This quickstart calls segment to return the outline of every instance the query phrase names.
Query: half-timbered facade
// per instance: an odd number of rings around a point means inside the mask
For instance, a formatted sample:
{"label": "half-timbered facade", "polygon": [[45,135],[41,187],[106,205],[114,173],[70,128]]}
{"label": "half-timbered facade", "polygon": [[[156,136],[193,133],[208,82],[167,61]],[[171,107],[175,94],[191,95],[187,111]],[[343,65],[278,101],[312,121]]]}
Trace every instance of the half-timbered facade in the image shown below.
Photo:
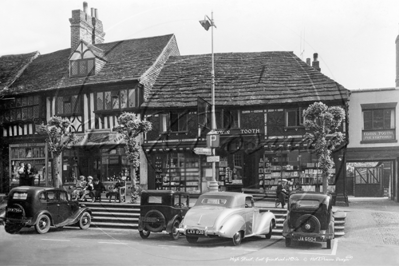
{"label": "half-timbered facade", "polygon": [[[220,159],[217,168],[217,179],[221,189],[235,191],[244,189],[275,188],[279,180],[284,178],[303,185],[305,189],[313,190],[321,184],[321,175],[313,149],[303,142],[303,137],[306,131],[303,125],[302,112],[311,104],[319,100],[330,106],[342,106],[345,110],[349,94],[347,89],[319,72],[317,56],[312,67],[301,60],[291,52],[260,52],[256,53],[237,53],[215,54],[215,88],[216,124],[220,137],[220,146],[215,150]],[[196,148],[206,147],[206,134],[210,131],[211,75],[211,54],[170,57],[161,72],[148,98],[143,104],[143,110],[146,116],[153,124],[153,130],[146,135],[143,147],[147,155],[149,176],[148,182],[149,188],[164,189],[168,188],[184,190],[196,194],[206,192],[212,177],[211,163],[207,162],[206,150],[201,154]],[[336,163],[336,171],[329,183],[336,184],[342,178],[341,150],[334,155]],[[342,130],[346,130],[345,124]]]}
{"label": "half-timbered facade", "polygon": [[85,2],[83,10],[73,10],[71,19],[71,44],[69,48],[42,55],[38,53],[4,56],[0,57],[1,83],[0,115],[2,154],[8,157],[3,167],[2,176],[3,191],[11,185],[19,185],[19,175],[17,171],[21,164],[33,164],[37,175],[35,183],[41,185],[49,181],[51,167],[47,164],[52,157],[47,153],[45,138],[35,133],[35,125],[45,123],[52,115],[67,118],[71,123],[71,130],[77,137],[72,149],[67,150],[63,153],[62,176],[64,183],[73,182],[78,175],[91,175],[103,181],[112,180],[121,175],[131,176],[123,147],[112,130],[117,124],[117,117],[123,112],[138,112],[140,105],[145,101],[160,70],[169,57],[180,55],[174,34],[146,38],[123,40],[105,44],[102,22],[98,19],[96,10],[92,9],[91,15],[87,14],[87,6]]}

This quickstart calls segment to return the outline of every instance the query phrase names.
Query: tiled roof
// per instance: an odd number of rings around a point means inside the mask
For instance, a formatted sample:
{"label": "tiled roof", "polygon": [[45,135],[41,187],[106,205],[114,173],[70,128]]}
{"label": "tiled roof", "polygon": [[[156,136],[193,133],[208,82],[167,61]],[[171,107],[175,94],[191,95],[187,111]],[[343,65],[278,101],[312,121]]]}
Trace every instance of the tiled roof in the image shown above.
{"label": "tiled roof", "polygon": [[[254,53],[225,53],[215,54],[215,105],[240,106],[245,106],[299,102],[325,101],[347,99],[349,91],[339,84],[307,64],[291,52],[258,52]],[[169,58],[158,78],[145,105],[147,107],[157,108],[164,107],[193,107],[197,105],[197,95],[211,103],[211,54],[204,55],[174,56]]]}
{"label": "tiled roof", "polygon": [[10,86],[21,73],[24,68],[37,56],[38,56],[38,52],[34,52],[26,54],[9,55],[5,55],[0,57],[0,91],[6,87]]}
{"label": "tiled roof", "polygon": [[34,60],[13,85],[12,94],[42,91],[63,88],[79,86],[85,84],[96,84],[128,80],[138,80],[156,61],[170,42],[175,39],[174,34],[138,39],[125,40],[111,43],[96,44],[96,47],[104,51],[104,56],[107,61],[105,65],[97,75],[85,77],[69,77],[69,63],[70,49],[66,49],[43,55]]}

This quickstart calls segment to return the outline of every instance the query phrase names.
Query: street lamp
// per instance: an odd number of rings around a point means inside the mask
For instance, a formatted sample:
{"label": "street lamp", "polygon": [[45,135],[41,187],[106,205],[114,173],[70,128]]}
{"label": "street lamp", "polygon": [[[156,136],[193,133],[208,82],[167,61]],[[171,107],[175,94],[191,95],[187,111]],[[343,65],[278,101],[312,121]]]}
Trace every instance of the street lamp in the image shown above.
{"label": "street lamp", "polygon": [[[208,146],[212,148],[212,156],[215,156],[215,149],[219,144],[219,136],[216,131],[215,103],[215,75],[214,62],[213,39],[213,27],[217,28],[213,19],[213,13],[212,11],[211,18],[205,15],[205,19],[200,21],[200,25],[201,24],[207,32],[211,27],[211,40],[212,68],[211,72],[212,84],[211,95],[212,99],[211,120],[211,130],[208,134],[207,139]],[[209,184],[209,191],[218,191],[218,183],[216,180],[216,164],[215,160],[212,160],[212,179]]]}

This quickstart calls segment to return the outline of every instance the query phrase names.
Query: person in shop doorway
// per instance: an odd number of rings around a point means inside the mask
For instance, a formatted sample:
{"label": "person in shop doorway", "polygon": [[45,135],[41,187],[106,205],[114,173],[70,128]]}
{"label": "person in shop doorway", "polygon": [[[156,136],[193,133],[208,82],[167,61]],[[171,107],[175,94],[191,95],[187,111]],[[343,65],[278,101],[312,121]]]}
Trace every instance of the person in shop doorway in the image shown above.
{"label": "person in shop doorway", "polygon": [[25,164],[22,162],[21,162],[18,167],[16,171],[17,175],[19,178],[19,185],[22,186],[26,185],[25,172]]}
{"label": "person in shop doorway", "polygon": [[101,202],[101,193],[106,191],[106,189],[104,185],[98,178],[94,178],[94,182],[93,186],[94,190],[93,189],[94,197],[94,201],[99,200],[97,201]]}
{"label": "person in shop doorway", "polygon": [[25,170],[25,175],[26,185],[30,186],[34,186],[35,172],[35,170],[30,163],[28,163]]}
{"label": "person in shop doorway", "polygon": [[94,195],[92,195],[92,191],[94,190],[93,177],[91,176],[89,176],[87,177],[88,181],[84,189],[83,188],[83,193],[80,199],[81,201],[85,200],[85,196],[87,195],[92,198],[93,201],[94,199]]}
{"label": "person in shop doorway", "polygon": [[281,183],[278,184],[276,192],[278,200],[280,201],[282,208],[284,208],[285,207],[286,199],[287,198],[289,194],[289,190],[287,184],[287,180],[282,178]]}
{"label": "person in shop doorway", "polygon": [[76,180],[76,185],[75,189],[72,193],[72,198],[77,201],[82,194],[83,190],[86,186],[85,176],[81,175],[77,181]]}

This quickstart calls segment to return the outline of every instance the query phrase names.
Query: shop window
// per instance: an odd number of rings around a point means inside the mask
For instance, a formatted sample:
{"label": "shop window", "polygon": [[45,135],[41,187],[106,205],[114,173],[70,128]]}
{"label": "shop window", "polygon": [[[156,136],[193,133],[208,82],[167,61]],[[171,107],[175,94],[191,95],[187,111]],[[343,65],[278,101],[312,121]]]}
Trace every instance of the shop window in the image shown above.
{"label": "shop window", "polygon": [[303,119],[302,112],[303,114],[302,108],[296,108],[292,109],[286,109],[285,112],[285,126],[288,127],[297,127],[302,125],[303,123]]}
{"label": "shop window", "polygon": [[81,97],[78,97],[78,95],[74,95],[70,96],[60,96],[56,98],[56,111],[57,115],[66,115],[81,114],[82,112],[81,101]]}
{"label": "shop window", "polygon": [[109,110],[118,110],[139,107],[140,103],[139,101],[140,97],[140,89],[137,88],[133,89],[113,91],[96,92],[96,111]]}

